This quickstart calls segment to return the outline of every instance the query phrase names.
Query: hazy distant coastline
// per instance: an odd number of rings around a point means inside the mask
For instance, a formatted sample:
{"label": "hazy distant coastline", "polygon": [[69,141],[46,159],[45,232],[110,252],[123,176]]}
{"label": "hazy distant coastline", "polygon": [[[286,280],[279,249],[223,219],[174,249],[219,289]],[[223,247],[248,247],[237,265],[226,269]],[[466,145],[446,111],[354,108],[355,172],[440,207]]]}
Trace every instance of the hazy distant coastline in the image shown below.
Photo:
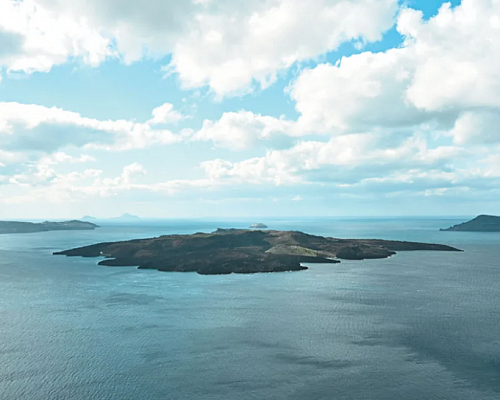
{"label": "hazy distant coastline", "polygon": [[47,221],[40,223],[13,221],[0,221],[0,234],[21,233],[30,233],[51,231],[72,230],[93,230],[99,227],[98,225],[88,222],[76,220],[70,220],[72,221],[55,222]]}

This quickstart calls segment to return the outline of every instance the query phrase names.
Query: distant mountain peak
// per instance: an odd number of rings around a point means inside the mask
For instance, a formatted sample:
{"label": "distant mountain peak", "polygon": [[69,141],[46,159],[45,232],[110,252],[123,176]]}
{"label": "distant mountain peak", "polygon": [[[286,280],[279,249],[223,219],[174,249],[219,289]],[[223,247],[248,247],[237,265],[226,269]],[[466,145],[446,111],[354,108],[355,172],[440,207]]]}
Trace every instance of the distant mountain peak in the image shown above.
{"label": "distant mountain peak", "polygon": [[125,213],[120,216],[111,219],[118,220],[130,220],[128,221],[134,220],[138,220],[142,219],[138,216],[129,213]]}

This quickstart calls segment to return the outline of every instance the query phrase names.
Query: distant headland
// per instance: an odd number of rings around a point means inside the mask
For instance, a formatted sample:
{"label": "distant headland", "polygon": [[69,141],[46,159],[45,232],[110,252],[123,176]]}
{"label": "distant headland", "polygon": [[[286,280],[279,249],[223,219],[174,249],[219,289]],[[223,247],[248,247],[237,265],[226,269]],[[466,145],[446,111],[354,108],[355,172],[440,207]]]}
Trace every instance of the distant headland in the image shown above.
{"label": "distant headland", "polygon": [[99,227],[98,225],[92,223],[75,220],[70,220],[72,221],[56,222],[45,221],[41,223],[37,223],[13,221],[0,221],[0,234],[19,233],[30,233],[51,231],[70,230],[93,230]]}
{"label": "distant headland", "polygon": [[500,232],[500,216],[480,215],[475,218],[469,221],[459,224],[453,226],[449,228],[439,230],[443,231],[458,231],[481,232]]}
{"label": "distant headland", "polygon": [[103,243],[53,253],[57,255],[88,257],[105,257],[98,265],[115,266],[137,266],[141,269],[153,269],[161,271],[194,272],[201,274],[217,274],[295,271],[307,269],[300,263],[339,263],[339,259],[356,260],[386,258],[394,255],[396,251],[415,250],[462,251],[446,245],[372,239],[337,239],[311,235],[296,231],[219,229],[211,233],[197,233],[189,235],[166,235],[155,238]]}

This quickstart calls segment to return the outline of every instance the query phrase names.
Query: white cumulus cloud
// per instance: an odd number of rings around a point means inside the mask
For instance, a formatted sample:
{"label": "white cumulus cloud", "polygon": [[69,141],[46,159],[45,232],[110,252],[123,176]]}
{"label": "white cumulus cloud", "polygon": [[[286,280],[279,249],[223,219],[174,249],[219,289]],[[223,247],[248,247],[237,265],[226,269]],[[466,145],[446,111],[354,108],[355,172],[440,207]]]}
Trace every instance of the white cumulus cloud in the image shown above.
{"label": "white cumulus cloud", "polygon": [[[378,129],[406,128],[411,130],[423,123],[437,130],[451,130],[457,137],[457,143],[462,143],[467,138],[477,141],[491,141],[499,136],[491,131],[500,109],[500,2],[493,0],[463,0],[462,4],[453,8],[447,3],[443,5],[436,16],[426,21],[419,10],[405,9],[400,12],[397,23],[397,29],[406,39],[401,47],[374,54],[366,52],[343,58],[335,65],[323,64],[311,69],[304,70],[290,87],[290,93],[301,115],[298,122],[301,130],[338,134]],[[470,132],[472,118],[478,129],[474,132]]]}
{"label": "white cumulus cloud", "polygon": [[[85,146],[89,148],[102,148],[112,150],[127,150],[137,148],[143,148],[156,144],[172,144],[182,140],[181,136],[177,135],[166,129],[155,129],[148,123],[140,123],[124,120],[101,120],[84,117],[78,113],[55,107],[48,107],[32,104],[23,104],[15,102],[0,102],[0,145],[7,149],[20,151],[25,150],[35,150],[49,152],[68,146]],[[171,111],[169,118],[173,115],[177,115],[176,111]]]}
{"label": "white cumulus cloud", "polygon": [[148,121],[150,125],[164,124],[168,124],[177,122],[185,118],[182,114],[177,111],[173,109],[173,105],[170,103],[165,103],[160,106],[155,108],[152,112],[153,118]]}
{"label": "white cumulus cloud", "polygon": [[93,27],[85,17],[66,13],[61,10],[47,8],[35,0],[1,0],[0,5],[0,65],[6,66],[8,71],[19,71],[30,73],[37,71],[48,72],[55,65],[62,64],[72,57],[80,58],[89,65],[95,66],[114,54],[111,45],[111,39]]}
{"label": "white cumulus cloud", "polygon": [[311,59],[337,48],[341,43],[356,40],[360,43],[381,40],[383,32],[391,27],[397,8],[397,0],[268,0],[246,1],[240,0],[186,1],[170,0],[153,0],[146,2],[127,0],[1,0],[0,5],[0,64],[6,67],[7,71],[31,73],[37,71],[50,71],[52,67],[76,59],[94,67],[109,58],[120,58],[127,64],[147,57],[160,58],[171,54],[172,60],[168,69],[177,73],[183,86],[189,88],[208,86],[218,97],[248,92],[255,81],[263,88],[272,83],[280,72],[298,62]]}
{"label": "white cumulus cloud", "polygon": [[179,38],[175,45],[169,70],[177,72],[182,83],[189,88],[207,86],[220,97],[250,90],[254,81],[264,88],[276,79],[276,74],[297,62],[310,59],[335,49],[342,43],[350,40],[371,41],[381,40],[383,32],[391,27],[397,7],[397,0],[311,0],[306,2],[301,0],[271,0],[258,2],[254,7],[239,13],[234,12],[201,13],[197,15],[191,31]]}
{"label": "white cumulus cloud", "polygon": [[192,140],[199,141],[211,141],[218,147],[222,147],[234,150],[242,150],[252,147],[259,141],[269,142],[273,139],[286,141],[288,136],[292,134],[293,130],[293,122],[288,120],[265,116],[247,111],[241,111],[237,112],[225,112],[218,121],[205,120],[201,128],[192,136]]}

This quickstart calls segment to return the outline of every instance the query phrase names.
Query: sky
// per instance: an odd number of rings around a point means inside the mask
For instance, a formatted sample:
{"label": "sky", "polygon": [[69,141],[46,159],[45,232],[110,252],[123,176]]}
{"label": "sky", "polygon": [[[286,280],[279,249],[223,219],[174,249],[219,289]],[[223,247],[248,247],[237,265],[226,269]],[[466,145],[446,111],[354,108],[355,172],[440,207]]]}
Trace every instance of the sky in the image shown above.
{"label": "sky", "polygon": [[500,0],[467,0],[447,2],[432,0],[157,0],[0,0],[0,219],[108,217],[129,213],[148,218],[259,216],[432,216],[500,214]]}

